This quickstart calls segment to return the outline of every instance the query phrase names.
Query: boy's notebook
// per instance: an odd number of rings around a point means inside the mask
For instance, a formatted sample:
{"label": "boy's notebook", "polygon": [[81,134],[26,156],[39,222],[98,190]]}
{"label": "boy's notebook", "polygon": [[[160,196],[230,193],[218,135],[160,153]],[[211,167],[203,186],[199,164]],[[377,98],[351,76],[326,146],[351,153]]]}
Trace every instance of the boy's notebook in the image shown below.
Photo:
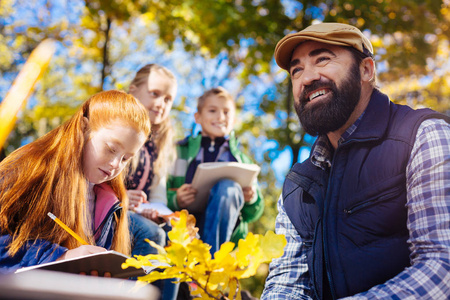
{"label": "boy's notebook", "polygon": [[253,182],[257,177],[260,171],[260,167],[255,164],[250,164],[235,162],[211,162],[207,163],[202,163],[198,165],[192,183],[192,187],[198,190],[197,191],[196,200],[187,208],[190,213],[203,211],[206,207],[211,188],[221,179],[230,179],[235,181],[243,187],[251,186]]}
{"label": "boy's notebook", "polygon": [[97,270],[100,276],[106,272],[110,272],[113,278],[123,278],[144,276],[153,270],[156,267],[148,267],[137,269],[133,267],[129,267],[123,270],[121,266],[129,256],[123,254],[112,250],[109,251],[96,253],[70,259],[51,262],[33,266],[22,268],[17,270],[16,273],[34,270],[46,270],[55,271],[78,274],[82,272],[89,274],[91,270]]}

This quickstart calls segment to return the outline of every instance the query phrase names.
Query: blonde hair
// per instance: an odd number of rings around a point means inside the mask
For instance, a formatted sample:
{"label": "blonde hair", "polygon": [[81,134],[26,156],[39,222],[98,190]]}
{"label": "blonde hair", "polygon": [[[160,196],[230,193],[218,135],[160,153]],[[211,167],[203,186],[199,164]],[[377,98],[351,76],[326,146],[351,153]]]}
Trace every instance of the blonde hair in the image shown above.
{"label": "blonde hair", "polygon": [[[87,202],[87,180],[82,169],[83,151],[88,135],[83,132],[83,117],[89,118],[90,131],[95,131],[110,124],[119,121],[146,135],[150,133],[150,122],[146,109],[133,96],[123,92],[113,90],[98,93],[87,100],[70,120],[37,140],[14,151],[0,163],[0,229],[3,234],[10,234],[12,238],[8,251],[13,257],[26,241],[41,239],[72,249],[82,245],[46,215],[51,211],[74,231],[91,244],[95,244],[89,224]],[[122,175],[120,175],[108,182],[118,198],[123,209],[119,218],[116,214],[117,223],[111,249],[127,254],[130,254],[130,240],[126,210],[128,205],[128,201]]]}
{"label": "blonde hair", "polygon": [[[174,131],[170,118],[166,118],[161,124],[159,124],[157,129],[152,132],[153,137],[156,148],[158,154],[157,158],[154,162],[153,171],[160,178],[167,174],[169,168],[174,160],[175,156]],[[138,70],[134,78],[130,84],[138,87],[148,82],[148,78],[151,72],[161,72],[169,78],[176,86],[176,78],[172,72],[165,67],[155,64],[148,64]],[[134,168],[138,163],[138,157],[136,156],[133,161]]]}
{"label": "blonde hair", "polygon": [[197,107],[197,111],[200,112],[203,108],[205,104],[207,98],[211,97],[212,96],[216,96],[222,98],[226,100],[229,100],[235,103],[234,99],[228,91],[222,87],[217,87],[210,89],[205,92],[198,98]]}

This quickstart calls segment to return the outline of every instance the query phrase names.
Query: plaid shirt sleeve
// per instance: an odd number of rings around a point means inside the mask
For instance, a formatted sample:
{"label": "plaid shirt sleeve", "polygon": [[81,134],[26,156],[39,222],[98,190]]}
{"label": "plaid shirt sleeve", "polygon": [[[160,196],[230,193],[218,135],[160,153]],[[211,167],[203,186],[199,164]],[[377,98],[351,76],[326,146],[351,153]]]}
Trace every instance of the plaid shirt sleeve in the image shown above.
{"label": "plaid shirt sleeve", "polygon": [[410,234],[409,240],[411,253],[411,265],[392,279],[365,292],[346,299],[450,299],[450,125],[442,120],[431,119],[423,122],[419,128],[407,168],[407,199],[408,219],[407,224]]}
{"label": "plaid shirt sleeve", "polygon": [[275,230],[277,234],[285,235],[287,243],[282,257],[273,260],[270,265],[270,271],[266,281],[265,288],[260,299],[264,300],[283,299],[311,299],[309,296],[309,276],[306,258],[306,249],[300,237],[287,215],[284,208],[281,195],[277,204],[279,212],[276,219],[276,226]]}

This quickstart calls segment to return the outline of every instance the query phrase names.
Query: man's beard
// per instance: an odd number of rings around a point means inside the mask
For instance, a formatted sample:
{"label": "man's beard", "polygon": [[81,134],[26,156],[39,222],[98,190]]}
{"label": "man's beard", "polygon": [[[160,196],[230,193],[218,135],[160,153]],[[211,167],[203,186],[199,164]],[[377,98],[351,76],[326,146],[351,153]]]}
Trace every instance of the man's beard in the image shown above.
{"label": "man's beard", "polygon": [[[359,101],[361,93],[360,71],[358,64],[354,63],[346,76],[339,89],[333,81],[314,81],[310,86],[305,86],[304,90],[300,96],[299,101],[294,101],[294,106],[303,128],[305,132],[313,136],[326,134],[338,130],[347,122]],[[309,98],[306,98],[311,92],[321,88],[321,87],[329,89],[332,93],[331,98],[324,101],[320,100],[318,103],[310,102]]]}

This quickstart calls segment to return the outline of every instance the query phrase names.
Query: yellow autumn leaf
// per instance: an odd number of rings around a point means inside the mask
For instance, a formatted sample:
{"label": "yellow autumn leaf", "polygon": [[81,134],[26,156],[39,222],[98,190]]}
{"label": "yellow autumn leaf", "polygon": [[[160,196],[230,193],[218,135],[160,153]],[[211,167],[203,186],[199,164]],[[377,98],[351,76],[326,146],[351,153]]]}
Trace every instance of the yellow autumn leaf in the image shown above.
{"label": "yellow autumn leaf", "polygon": [[213,268],[217,270],[222,270],[222,268],[225,272],[232,273],[237,271],[235,270],[240,270],[240,269],[236,260],[235,256],[234,256],[230,254],[220,261],[220,264],[216,262],[211,266]]}
{"label": "yellow autumn leaf", "polygon": [[262,252],[259,248],[258,251],[256,251],[252,254],[248,256],[249,260],[249,264],[247,266],[244,270],[237,278],[248,278],[256,274],[256,272],[259,266],[262,262],[263,254]]}
{"label": "yellow autumn leaf", "polygon": [[236,257],[240,268],[243,268],[249,265],[250,261],[250,257],[255,251],[259,251],[257,247],[259,243],[259,235],[254,235],[254,234],[250,232],[244,240],[239,240],[238,245],[238,249],[236,253]]}
{"label": "yellow autumn leaf", "polygon": [[166,255],[166,251],[165,251],[164,247],[161,246],[155,243],[155,242],[148,239],[145,239],[145,241],[147,241],[150,245],[156,249],[157,249],[158,253],[162,255]]}
{"label": "yellow autumn leaf", "polygon": [[171,279],[183,277],[181,273],[175,269],[173,269],[167,268],[169,269],[165,269],[163,272],[157,271],[155,270],[146,275],[142,276],[137,279],[140,281],[153,282],[157,280],[167,279]]}
{"label": "yellow autumn leaf", "polygon": [[211,247],[210,245],[203,243],[201,240],[195,239],[187,246],[191,258],[196,258],[191,260],[190,259],[190,263],[205,263],[205,264],[211,260],[211,254],[209,250]]}
{"label": "yellow autumn leaf", "polygon": [[220,272],[214,271],[216,272],[212,272],[209,278],[207,285],[208,290],[217,290],[218,287],[228,286],[228,284],[230,277],[226,272]]}
{"label": "yellow autumn leaf", "polygon": [[166,246],[167,257],[170,262],[174,265],[178,267],[183,267],[187,259],[187,255],[188,253],[184,246],[178,243],[171,243],[167,248]]}
{"label": "yellow autumn leaf", "polygon": [[230,252],[231,253],[233,251],[235,244],[232,242],[226,242],[221,245],[219,250],[218,251],[214,253],[214,260],[215,262],[219,262],[226,258]]}
{"label": "yellow autumn leaf", "polygon": [[262,263],[266,263],[271,261],[272,259],[277,258],[282,256],[284,252],[284,248],[287,243],[285,236],[276,234],[272,231],[268,231],[264,236],[260,237],[260,249],[263,254]]}
{"label": "yellow autumn leaf", "polygon": [[177,243],[184,246],[188,246],[186,245],[191,242],[191,239],[186,225],[187,219],[187,211],[182,211],[178,220],[172,219],[171,224],[172,222],[172,229],[168,234],[169,239],[173,243]]}

